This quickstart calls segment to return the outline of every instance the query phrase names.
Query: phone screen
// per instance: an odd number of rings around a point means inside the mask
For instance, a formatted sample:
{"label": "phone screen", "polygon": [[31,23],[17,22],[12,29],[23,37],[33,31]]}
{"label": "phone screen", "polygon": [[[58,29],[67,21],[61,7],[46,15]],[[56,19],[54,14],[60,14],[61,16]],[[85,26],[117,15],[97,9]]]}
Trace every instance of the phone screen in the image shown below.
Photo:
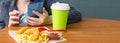
{"label": "phone screen", "polygon": [[38,2],[31,2],[28,6],[28,13],[27,11],[28,15],[29,16],[39,18],[38,16],[31,12],[34,10],[37,11],[42,14],[43,12],[44,0],[42,0]]}

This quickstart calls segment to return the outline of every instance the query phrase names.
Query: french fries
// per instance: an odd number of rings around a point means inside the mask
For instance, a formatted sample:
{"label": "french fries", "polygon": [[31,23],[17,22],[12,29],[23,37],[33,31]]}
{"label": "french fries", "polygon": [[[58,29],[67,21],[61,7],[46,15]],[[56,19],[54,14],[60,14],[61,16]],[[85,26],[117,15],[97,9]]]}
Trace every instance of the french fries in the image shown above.
{"label": "french fries", "polygon": [[28,29],[27,27],[24,27],[22,28],[16,32],[18,36],[19,35],[21,36],[19,37],[18,37],[20,41],[18,42],[22,42],[21,43],[25,41],[28,43],[42,43],[40,42],[48,43],[49,39],[48,34],[47,32],[38,32],[40,31],[35,28]]}
{"label": "french fries", "polygon": [[39,36],[39,31],[37,29],[33,29],[32,33],[33,32],[34,33],[30,35],[32,35],[30,38],[31,41],[35,41],[38,40]]}
{"label": "french fries", "polygon": [[48,37],[47,33],[40,33],[38,41],[46,43],[49,41],[49,37]]}

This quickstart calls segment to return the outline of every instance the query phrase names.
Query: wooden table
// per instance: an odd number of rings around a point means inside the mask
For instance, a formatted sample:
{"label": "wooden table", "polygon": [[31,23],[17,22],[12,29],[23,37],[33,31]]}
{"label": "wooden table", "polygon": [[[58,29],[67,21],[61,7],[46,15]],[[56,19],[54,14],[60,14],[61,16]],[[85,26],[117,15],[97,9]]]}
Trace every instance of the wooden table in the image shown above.
{"label": "wooden table", "polygon": [[[59,42],[62,43],[120,43],[120,21],[114,20],[99,19],[87,18],[85,20],[84,18],[82,22],[81,22],[70,24],[66,27],[69,27],[67,28],[68,32],[65,33],[64,38],[65,38],[68,40],[64,42]],[[0,43],[15,43],[15,41],[9,36],[7,31],[10,29],[6,28],[2,30],[0,30]],[[48,28],[52,28],[52,26],[47,26]],[[14,29],[16,29],[20,27],[18,26],[19,27],[14,27]]]}

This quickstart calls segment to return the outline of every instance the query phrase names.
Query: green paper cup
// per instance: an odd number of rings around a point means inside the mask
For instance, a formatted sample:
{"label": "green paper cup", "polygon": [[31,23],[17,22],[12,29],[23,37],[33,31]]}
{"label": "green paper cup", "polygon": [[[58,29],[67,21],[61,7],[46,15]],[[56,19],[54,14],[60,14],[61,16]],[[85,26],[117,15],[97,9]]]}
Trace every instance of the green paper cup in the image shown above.
{"label": "green paper cup", "polygon": [[52,20],[53,26],[53,30],[66,30],[67,21],[68,19],[69,9],[70,9],[69,5],[65,3],[61,3],[57,2],[58,3],[53,3],[51,7],[52,11]]}

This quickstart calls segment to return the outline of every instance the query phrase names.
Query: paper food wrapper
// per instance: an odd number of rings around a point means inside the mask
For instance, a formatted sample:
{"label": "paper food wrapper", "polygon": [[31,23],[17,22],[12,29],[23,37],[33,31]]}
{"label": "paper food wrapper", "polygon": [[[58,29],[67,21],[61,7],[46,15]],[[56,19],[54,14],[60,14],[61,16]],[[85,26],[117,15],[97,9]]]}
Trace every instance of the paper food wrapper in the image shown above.
{"label": "paper food wrapper", "polygon": [[[9,35],[10,36],[17,42],[18,42],[17,37],[16,31],[12,30],[10,30],[8,31]],[[62,37],[61,36],[59,40],[49,40],[48,43],[54,43],[66,41],[66,39]],[[24,43],[28,43],[26,42],[21,42]]]}

